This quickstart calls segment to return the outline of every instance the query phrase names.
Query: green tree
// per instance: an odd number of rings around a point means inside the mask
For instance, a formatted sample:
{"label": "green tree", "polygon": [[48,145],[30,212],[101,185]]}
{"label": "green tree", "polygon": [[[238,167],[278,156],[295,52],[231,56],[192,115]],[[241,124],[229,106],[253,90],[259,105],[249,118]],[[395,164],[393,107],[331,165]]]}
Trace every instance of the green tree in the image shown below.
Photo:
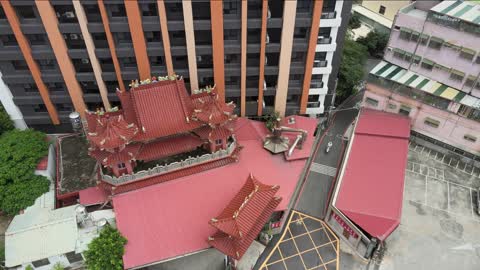
{"label": "green tree", "polygon": [[388,42],[389,35],[385,33],[379,32],[375,30],[373,30],[368,33],[366,37],[358,37],[357,42],[365,46],[367,49],[370,55],[376,57],[381,57]]}
{"label": "green tree", "polygon": [[127,239],[122,236],[119,231],[108,225],[99,233],[101,234],[88,245],[88,250],[85,251],[85,262],[89,270],[123,270],[123,262],[122,257],[125,251],[124,246],[127,242]]}
{"label": "green tree", "polygon": [[0,105],[0,134],[1,134],[7,131],[14,129],[14,125],[13,122],[8,114],[5,110],[3,106]]}
{"label": "green tree", "polygon": [[352,40],[346,39],[344,44],[341,61],[338,78],[336,104],[340,104],[342,102],[348,97],[353,94],[355,94],[358,87],[363,80],[364,74],[363,66],[365,63],[368,55],[366,47]]}
{"label": "green tree", "polygon": [[47,178],[33,174],[38,162],[38,161],[48,153],[48,147],[49,143],[46,140],[46,135],[41,132],[29,129],[25,130],[19,130],[15,129],[4,133],[0,137],[0,209],[9,215],[15,215],[21,210],[33,204],[36,198],[49,190],[49,182]]}
{"label": "green tree", "polygon": [[351,30],[358,29],[361,25],[360,16],[356,13],[354,13],[351,17],[348,23],[348,29]]}

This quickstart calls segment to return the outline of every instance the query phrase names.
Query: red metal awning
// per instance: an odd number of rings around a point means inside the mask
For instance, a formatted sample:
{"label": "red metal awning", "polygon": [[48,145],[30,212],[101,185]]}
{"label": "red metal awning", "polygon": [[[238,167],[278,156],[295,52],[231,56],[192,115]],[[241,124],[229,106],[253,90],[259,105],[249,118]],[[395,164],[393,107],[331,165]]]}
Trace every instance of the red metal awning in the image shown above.
{"label": "red metal awning", "polygon": [[364,109],[360,114],[348,155],[348,159],[340,183],[338,195],[334,205],[352,221],[372,236],[383,240],[398,226],[400,222],[403,199],[404,180],[408,151],[408,142],[410,131],[410,122],[409,118],[396,114]]}

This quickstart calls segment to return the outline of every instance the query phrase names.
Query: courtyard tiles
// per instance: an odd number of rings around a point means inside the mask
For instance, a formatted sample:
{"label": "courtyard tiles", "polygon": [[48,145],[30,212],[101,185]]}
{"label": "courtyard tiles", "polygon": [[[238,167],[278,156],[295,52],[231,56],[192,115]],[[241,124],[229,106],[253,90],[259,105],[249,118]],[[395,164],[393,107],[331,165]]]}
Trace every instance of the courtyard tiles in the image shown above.
{"label": "courtyard tiles", "polygon": [[325,223],[321,220],[297,211],[292,212],[282,236],[263,264],[260,268],[262,270],[274,270],[278,269],[283,270],[338,270],[339,244],[339,240]]}

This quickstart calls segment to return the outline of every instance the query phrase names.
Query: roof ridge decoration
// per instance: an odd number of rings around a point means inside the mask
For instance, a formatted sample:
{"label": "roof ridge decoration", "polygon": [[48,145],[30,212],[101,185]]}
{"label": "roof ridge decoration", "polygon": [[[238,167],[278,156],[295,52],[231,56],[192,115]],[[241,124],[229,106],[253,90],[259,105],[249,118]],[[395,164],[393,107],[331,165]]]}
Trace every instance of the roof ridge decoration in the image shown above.
{"label": "roof ridge decoration", "polygon": [[222,126],[230,122],[235,120],[237,116],[234,114],[235,104],[232,102],[226,103],[219,100],[219,96],[215,86],[212,88],[206,88],[210,91],[206,91],[194,94],[193,93],[191,97],[195,107],[192,114],[192,118],[198,121],[203,122],[214,128],[218,126]]}
{"label": "roof ridge decoration", "polygon": [[92,144],[102,150],[104,149],[111,150],[118,148],[124,149],[125,145],[129,144],[138,132],[138,127],[133,123],[127,123],[124,118],[122,114],[112,115],[108,113],[102,114],[96,114],[96,125],[95,129],[89,129],[89,132],[87,133],[87,137]]}

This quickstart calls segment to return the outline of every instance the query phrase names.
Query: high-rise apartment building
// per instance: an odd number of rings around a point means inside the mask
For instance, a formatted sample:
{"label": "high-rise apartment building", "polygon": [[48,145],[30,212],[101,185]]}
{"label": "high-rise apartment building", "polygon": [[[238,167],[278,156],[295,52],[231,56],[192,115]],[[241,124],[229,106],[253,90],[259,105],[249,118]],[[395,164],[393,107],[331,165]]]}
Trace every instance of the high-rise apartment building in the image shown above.
{"label": "high-rise apartment building", "polygon": [[283,114],[320,114],[332,101],[344,35],[351,7],[351,1],[320,0],[316,1],[303,0],[193,1],[148,0],[136,1],[95,1],[89,0],[75,1],[0,1],[0,70],[6,87],[1,87],[3,104],[11,115],[15,115],[20,126],[24,123],[30,127],[59,132],[69,130],[68,116],[70,112],[109,108],[119,104],[115,88],[126,89],[132,80],[175,73],[184,77],[188,90],[215,84],[222,98],[236,103],[239,115],[256,116],[276,110]]}
{"label": "high-rise apartment building", "polygon": [[371,71],[364,100],[366,106],[407,115],[412,118],[412,130],[427,141],[444,146],[450,151],[460,153],[480,161],[480,36],[480,3],[472,1],[417,1],[400,10],[396,16],[383,61]]}

